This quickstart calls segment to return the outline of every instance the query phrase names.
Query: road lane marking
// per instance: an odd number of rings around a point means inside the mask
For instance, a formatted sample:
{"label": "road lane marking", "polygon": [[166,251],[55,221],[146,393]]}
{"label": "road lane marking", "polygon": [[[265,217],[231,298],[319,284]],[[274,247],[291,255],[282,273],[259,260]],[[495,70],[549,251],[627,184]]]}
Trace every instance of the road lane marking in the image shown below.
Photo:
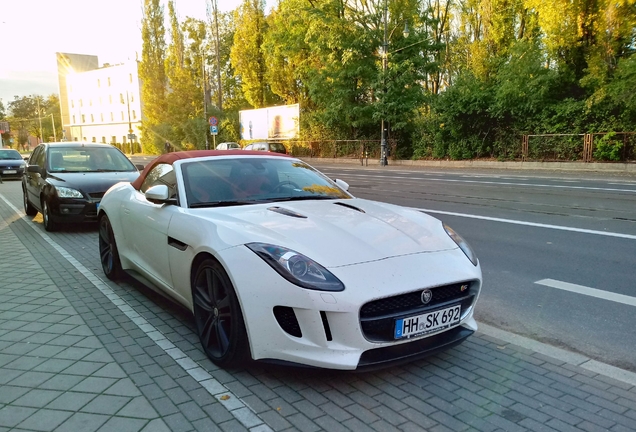
{"label": "road lane marking", "polygon": [[542,285],[566,291],[572,292],[606,300],[628,305],[632,306],[636,306],[636,297],[629,296],[615,293],[566,282],[550,279],[541,279],[543,280],[536,281],[535,284]]}
{"label": "road lane marking", "polygon": [[543,188],[570,189],[597,191],[636,193],[636,189],[622,189],[616,188],[594,187],[563,185],[534,184],[526,183],[501,182],[472,180],[448,179],[436,178],[414,177],[387,176],[383,175],[352,174],[347,174],[356,177],[367,177],[385,179],[408,180],[420,180],[446,182],[465,183],[512,186],[521,186]]}
{"label": "road lane marking", "polygon": [[621,238],[625,239],[636,240],[636,235],[625,234],[612,232],[593,230],[585,229],[563,226],[546,224],[515,220],[491,217],[468,214],[444,211],[419,208],[413,208],[416,210],[428,213],[448,215],[461,217],[498,222],[543,228],[582,233]]}
{"label": "road lane marking", "polygon": [[169,340],[161,332],[138,313],[134,309],[100,278],[82,264],[47,234],[41,231],[41,226],[28,219],[24,213],[13,205],[4,195],[0,194],[0,198],[46,242],[74,267],[136,325],[168,355],[230,412],[233,416],[237,420],[252,432],[272,432],[271,428],[248,406],[232,392]]}

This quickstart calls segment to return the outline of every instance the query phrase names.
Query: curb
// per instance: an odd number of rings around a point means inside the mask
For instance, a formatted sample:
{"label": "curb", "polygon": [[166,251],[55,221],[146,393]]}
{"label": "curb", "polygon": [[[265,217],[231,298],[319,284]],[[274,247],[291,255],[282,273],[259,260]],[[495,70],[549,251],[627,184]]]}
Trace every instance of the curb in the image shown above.
{"label": "curb", "polygon": [[631,385],[636,387],[636,373],[594,360],[584,355],[572,352],[556,347],[522,336],[482,323],[478,323],[479,328],[478,333],[497,339],[510,344],[516,345],[547,356],[585,369]]}

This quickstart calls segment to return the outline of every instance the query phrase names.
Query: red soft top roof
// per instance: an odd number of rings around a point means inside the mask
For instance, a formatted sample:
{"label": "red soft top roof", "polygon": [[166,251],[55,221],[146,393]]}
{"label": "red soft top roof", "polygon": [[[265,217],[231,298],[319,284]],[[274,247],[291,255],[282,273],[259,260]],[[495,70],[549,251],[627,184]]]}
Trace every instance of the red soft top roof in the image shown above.
{"label": "red soft top roof", "polygon": [[148,164],[137,179],[131,183],[134,188],[139,190],[148,173],[159,163],[164,163],[173,164],[176,160],[214,156],[257,156],[261,157],[265,156],[286,157],[291,157],[291,156],[279,153],[258,151],[234,150],[195,150],[191,151],[184,151],[168,153],[159,156]]}

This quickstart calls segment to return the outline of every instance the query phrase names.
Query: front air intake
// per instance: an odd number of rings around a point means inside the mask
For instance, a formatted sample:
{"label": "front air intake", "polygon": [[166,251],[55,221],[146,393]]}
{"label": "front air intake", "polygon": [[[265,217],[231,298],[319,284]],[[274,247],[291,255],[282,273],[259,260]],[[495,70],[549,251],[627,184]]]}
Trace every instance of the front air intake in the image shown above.
{"label": "front air intake", "polygon": [[290,307],[280,306],[276,306],[273,310],[275,318],[282,329],[287,333],[295,337],[302,337],[302,333],[297,319],[294,310]]}

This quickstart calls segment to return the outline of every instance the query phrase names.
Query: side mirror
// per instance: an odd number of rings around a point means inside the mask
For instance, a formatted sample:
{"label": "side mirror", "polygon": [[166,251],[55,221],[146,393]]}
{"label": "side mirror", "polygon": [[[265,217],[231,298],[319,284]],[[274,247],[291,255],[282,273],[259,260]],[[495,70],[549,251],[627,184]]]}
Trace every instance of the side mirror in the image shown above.
{"label": "side mirror", "polygon": [[156,185],[151,187],[146,191],[145,196],[147,200],[153,203],[157,204],[174,203],[174,200],[169,199],[169,191],[168,186],[164,185]]}
{"label": "side mirror", "polygon": [[145,167],[145,165],[141,164],[135,164],[135,166],[139,171],[143,171]]}
{"label": "side mirror", "polygon": [[41,170],[39,166],[37,165],[31,165],[27,166],[27,172],[34,173],[41,173]]}
{"label": "side mirror", "polygon": [[335,179],[335,183],[342,189],[347,192],[349,188],[349,184],[344,181],[340,179]]}
{"label": "side mirror", "polygon": [[23,160],[28,162],[28,161],[30,157],[31,156],[25,156],[24,155]]}

